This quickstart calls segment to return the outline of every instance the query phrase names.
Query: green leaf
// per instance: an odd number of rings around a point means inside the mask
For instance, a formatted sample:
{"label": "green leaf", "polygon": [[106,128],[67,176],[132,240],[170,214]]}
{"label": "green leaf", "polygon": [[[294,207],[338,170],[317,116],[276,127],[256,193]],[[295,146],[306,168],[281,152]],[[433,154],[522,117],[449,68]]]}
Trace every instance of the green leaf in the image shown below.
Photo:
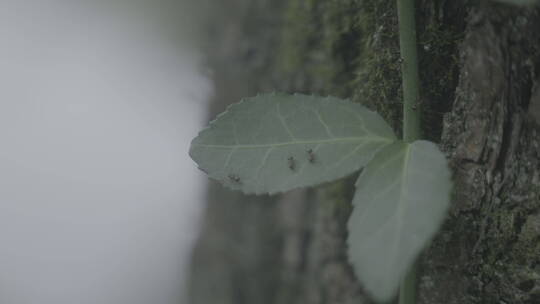
{"label": "green leaf", "polygon": [[444,218],[450,202],[451,176],[445,157],[435,144],[427,141],[416,141],[412,144],[397,142],[382,149],[366,167],[358,179],[356,185],[357,189],[353,201],[354,208],[348,224],[349,232],[349,257],[360,280],[375,299],[382,302],[390,300],[394,295],[403,276],[427,243],[436,233]]}
{"label": "green leaf", "polygon": [[358,104],[332,97],[319,97],[303,95],[291,95],[272,93],[246,99],[239,103],[231,106],[215,120],[192,141],[190,155],[203,171],[207,172],[210,177],[222,182],[225,186],[245,192],[258,194],[283,192],[295,188],[315,185],[340,178],[355,172],[365,165],[380,148],[395,141],[395,134],[379,115]]}

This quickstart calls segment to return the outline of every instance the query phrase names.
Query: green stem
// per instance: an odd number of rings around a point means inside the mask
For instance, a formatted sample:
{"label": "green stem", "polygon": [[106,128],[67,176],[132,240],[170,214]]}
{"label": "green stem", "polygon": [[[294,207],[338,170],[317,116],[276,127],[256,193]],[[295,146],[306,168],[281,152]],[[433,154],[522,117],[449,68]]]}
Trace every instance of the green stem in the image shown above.
{"label": "green stem", "polygon": [[404,278],[401,284],[399,295],[399,304],[412,304],[416,303],[416,277],[417,267],[416,263],[413,263]]}
{"label": "green stem", "polygon": [[[401,67],[402,75],[403,109],[403,141],[410,142],[421,138],[420,121],[419,80],[417,54],[416,32],[415,11],[415,0],[397,0],[399,27],[400,49],[402,63]],[[400,287],[399,304],[416,304],[416,263],[414,263],[404,277]]]}
{"label": "green stem", "polygon": [[402,63],[402,80],[403,102],[403,139],[407,142],[411,142],[420,138],[420,114],[419,89],[418,63],[417,58],[416,29],[414,0],[397,0],[399,26],[400,48]]}

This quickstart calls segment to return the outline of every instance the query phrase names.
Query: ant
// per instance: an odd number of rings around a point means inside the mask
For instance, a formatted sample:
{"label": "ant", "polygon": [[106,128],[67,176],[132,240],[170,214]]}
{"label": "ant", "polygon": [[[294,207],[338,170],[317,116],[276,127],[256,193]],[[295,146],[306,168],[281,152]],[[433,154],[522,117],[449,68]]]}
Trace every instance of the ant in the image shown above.
{"label": "ant", "polygon": [[229,174],[228,176],[229,180],[235,183],[240,184],[241,182],[241,180],[239,176],[234,174]]}
{"label": "ant", "polygon": [[316,159],[315,154],[312,149],[308,149],[310,150],[307,150],[308,155],[308,159],[311,164],[315,163]]}
{"label": "ant", "polygon": [[294,156],[293,158],[292,156],[288,158],[288,166],[290,170],[295,171],[296,167],[296,162],[294,158]]}

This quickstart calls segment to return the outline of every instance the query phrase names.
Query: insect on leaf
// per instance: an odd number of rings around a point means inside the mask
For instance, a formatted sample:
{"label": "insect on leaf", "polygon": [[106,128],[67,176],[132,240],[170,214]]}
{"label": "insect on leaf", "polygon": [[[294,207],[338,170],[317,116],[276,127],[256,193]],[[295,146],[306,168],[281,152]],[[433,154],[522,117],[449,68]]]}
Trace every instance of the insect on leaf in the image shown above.
{"label": "insect on leaf", "polygon": [[332,97],[318,97],[297,94],[293,95],[272,93],[246,99],[231,106],[215,120],[191,142],[190,155],[200,168],[213,178],[230,188],[256,194],[284,192],[295,188],[315,185],[347,176],[363,167],[380,148],[396,140],[393,131],[379,115],[359,104]]}
{"label": "insect on leaf", "polygon": [[356,185],[357,189],[353,201],[354,208],[348,224],[349,232],[349,258],[359,279],[376,300],[383,302],[390,300],[395,294],[401,280],[422,249],[438,230],[444,218],[450,202],[451,178],[445,157],[433,143],[426,141],[417,141],[412,144],[397,142],[382,149],[365,168],[358,179]]}

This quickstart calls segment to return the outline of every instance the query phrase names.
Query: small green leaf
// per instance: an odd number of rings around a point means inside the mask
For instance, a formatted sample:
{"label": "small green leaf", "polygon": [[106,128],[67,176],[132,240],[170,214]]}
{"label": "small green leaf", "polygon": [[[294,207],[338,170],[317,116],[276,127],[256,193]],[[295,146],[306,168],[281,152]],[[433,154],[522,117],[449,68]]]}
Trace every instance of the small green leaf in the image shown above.
{"label": "small green leaf", "polygon": [[349,231],[349,257],[360,280],[375,299],[382,302],[390,300],[394,295],[403,276],[426,244],[436,233],[444,218],[450,202],[451,176],[445,157],[435,144],[425,141],[417,141],[412,144],[397,142],[382,149],[365,168],[356,183],[357,189],[353,201],[354,209],[348,223]]}
{"label": "small green leaf", "polygon": [[332,97],[319,97],[303,95],[290,95],[273,93],[250,98],[231,106],[215,120],[192,141],[190,155],[203,171],[207,172],[209,176],[232,188],[255,194],[283,192],[295,188],[315,185],[340,178],[355,172],[365,165],[380,148],[396,140],[394,133],[379,115],[358,104]]}

